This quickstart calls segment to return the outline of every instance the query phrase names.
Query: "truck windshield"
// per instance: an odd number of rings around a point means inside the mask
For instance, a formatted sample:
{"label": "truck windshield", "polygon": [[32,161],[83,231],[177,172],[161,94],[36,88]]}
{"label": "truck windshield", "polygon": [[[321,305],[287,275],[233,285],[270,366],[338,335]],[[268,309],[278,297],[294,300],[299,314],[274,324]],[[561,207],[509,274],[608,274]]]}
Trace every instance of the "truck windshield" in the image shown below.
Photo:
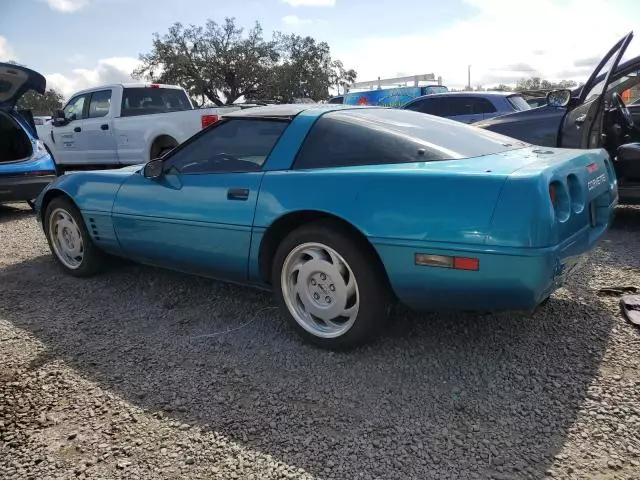
{"label": "truck windshield", "polygon": [[191,110],[192,107],[184,90],[171,88],[139,87],[133,88],[124,88],[121,112],[122,117],[154,114],[178,111]]}

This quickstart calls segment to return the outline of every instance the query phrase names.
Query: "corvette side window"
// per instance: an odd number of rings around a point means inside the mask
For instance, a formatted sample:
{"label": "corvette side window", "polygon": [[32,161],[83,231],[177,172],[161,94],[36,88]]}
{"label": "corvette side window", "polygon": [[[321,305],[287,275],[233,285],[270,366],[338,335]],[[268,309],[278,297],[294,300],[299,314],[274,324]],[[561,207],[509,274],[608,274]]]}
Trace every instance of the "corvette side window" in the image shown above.
{"label": "corvette side window", "polygon": [[182,174],[199,174],[223,172],[239,172],[260,171],[272,149],[288,125],[288,121],[257,119],[229,119],[180,147],[168,157],[167,168],[173,167]]}

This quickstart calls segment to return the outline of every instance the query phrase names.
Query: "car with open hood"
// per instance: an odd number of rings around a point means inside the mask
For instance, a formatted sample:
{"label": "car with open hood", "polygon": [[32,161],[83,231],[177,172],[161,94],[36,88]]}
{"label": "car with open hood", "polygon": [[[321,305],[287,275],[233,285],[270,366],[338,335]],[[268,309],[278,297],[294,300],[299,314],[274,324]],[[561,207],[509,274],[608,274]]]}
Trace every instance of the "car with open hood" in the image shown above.
{"label": "car with open hood", "polygon": [[640,89],[640,56],[621,63],[623,56],[633,37],[633,32],[629,32],[614,45],[602,59],[583,86],[571,90],[565,89],[548,92],[546,106],[509,114],[476,123],[477,127],[489,130],[540,146],[584,149],[603,148],[608,152],[615,170],[620,203],[640,204],[640,105],[626,105],[623,99],[628,91]]}
{"label": "car with open hood", "polygon": [[42,75],[28,68],[8,63],[0,63],[0,203],[26,201],[33,205],[33,201],[44,187],[57,177],[56,166],[53,159],[40,140],[30,112],[17,112],[16,105],[21,96],[29,90],[33,90],[41,94],[45,93],[46,81]]}

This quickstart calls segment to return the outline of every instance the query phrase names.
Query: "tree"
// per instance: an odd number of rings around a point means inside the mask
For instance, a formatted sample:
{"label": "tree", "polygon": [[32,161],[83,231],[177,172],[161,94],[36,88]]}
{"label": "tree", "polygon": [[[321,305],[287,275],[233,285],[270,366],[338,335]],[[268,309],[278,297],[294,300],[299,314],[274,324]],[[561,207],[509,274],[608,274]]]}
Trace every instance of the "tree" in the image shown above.
{"label": "tree", "polygon": [[552,82],[548,80],[541,79],[540,77],[533,77],[529,78],[525,78],[518,80],[515,90],[517,91],[538,90],[548,90],[564,88],[572,88],[577,86],[576,82],[572,80],[562,80],[558,82]]}
{"label": "tree", "polygon": [[352,69],[345,70],[342,60],[336,60],[331,63],[330,84],[336,87],[337,93],[340,96],[340,86],[343,90],[343,94],[346,90],[346,87],[355,82],[357,75],[356,71]]}
{"label": "tree", "polygon": [[62,94],[56,90],[52,89],[48,89],[44,94],[40,94],[32,90],[28,91],[18,100],[17,107],[19,109],[31,110],[34,115],[51,115],[53,112],[62,108],[64,98]]}
{"label": "tree", "polygon": [[329,87],[335,85],[343,87],[357,78],[355,70],[346,70],[340,61],[332,61],[328,44],[314,39],[293,34],[287,35],[276,31],[270,41],[263,39],[262,28],[258,21],[245,37],[243,29],[236,26],[234,18],[227,18],[222,26],[208,19],[204,27],[175,23],[163,37],[155,33],[151,52],[139,55],[142,65],[131,74],[135,78],[142,78],[154,82],[182,85],[197,105],[203,105],[208,101],[218,105],[233,103],[239,98],[290,101],[304,97],[320,100],[327,97]]}
{"label": "tree", "polygon": [[271,99],[285,103],[293,102],[297,98],[310,98],[316,101],[327,97],[333,77],[332,64],[329,45],[325,42],[318,42],[310,36],[303,37],[295,34],[288,35],[278,32],[273,35],[277,45],[280,60],[277,65],[273,67],[264,91],[260,92],[264,98]]}
{"label": "tree", "polygon": [[504,84],[500,84],[496,87],[490,89],[493,91],[503,91],[507,92],[512,91],[512,89],[511,87]]}
{"label": "tree", "polygon": [[139,55],[142,65],[131,74],[135,78],[142,78],[155,82],[178,84],[185,88],[192,98],[205,97],[218,106],[232,103],[242,96],[249,96],[263,89],[270,72],[278,58],[275,42],[266,42],[262,36],[262,28],[258,21],[245,38],[243,28],[237,27],[233,18],[225,18],[225,23],[221,26],[212,20],[207,20],[205,27],[192,25],[185,27],[179,22],[170,27],[169,32],[162,37],[158,33],[154,33],[153,47],[150,53]]}

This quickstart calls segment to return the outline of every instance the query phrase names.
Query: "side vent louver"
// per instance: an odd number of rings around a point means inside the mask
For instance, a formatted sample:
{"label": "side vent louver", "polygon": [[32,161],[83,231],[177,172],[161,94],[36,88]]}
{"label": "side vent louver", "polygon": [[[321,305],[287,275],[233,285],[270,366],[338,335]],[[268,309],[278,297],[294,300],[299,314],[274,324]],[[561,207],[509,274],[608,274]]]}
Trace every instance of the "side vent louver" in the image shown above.
{"label": "side vent louver", "polygon": [[90,227],[93,235],[96,241],[100,241],[101,240],[99,235],[97,227],[94,219],[93,218],[89,218]]}

